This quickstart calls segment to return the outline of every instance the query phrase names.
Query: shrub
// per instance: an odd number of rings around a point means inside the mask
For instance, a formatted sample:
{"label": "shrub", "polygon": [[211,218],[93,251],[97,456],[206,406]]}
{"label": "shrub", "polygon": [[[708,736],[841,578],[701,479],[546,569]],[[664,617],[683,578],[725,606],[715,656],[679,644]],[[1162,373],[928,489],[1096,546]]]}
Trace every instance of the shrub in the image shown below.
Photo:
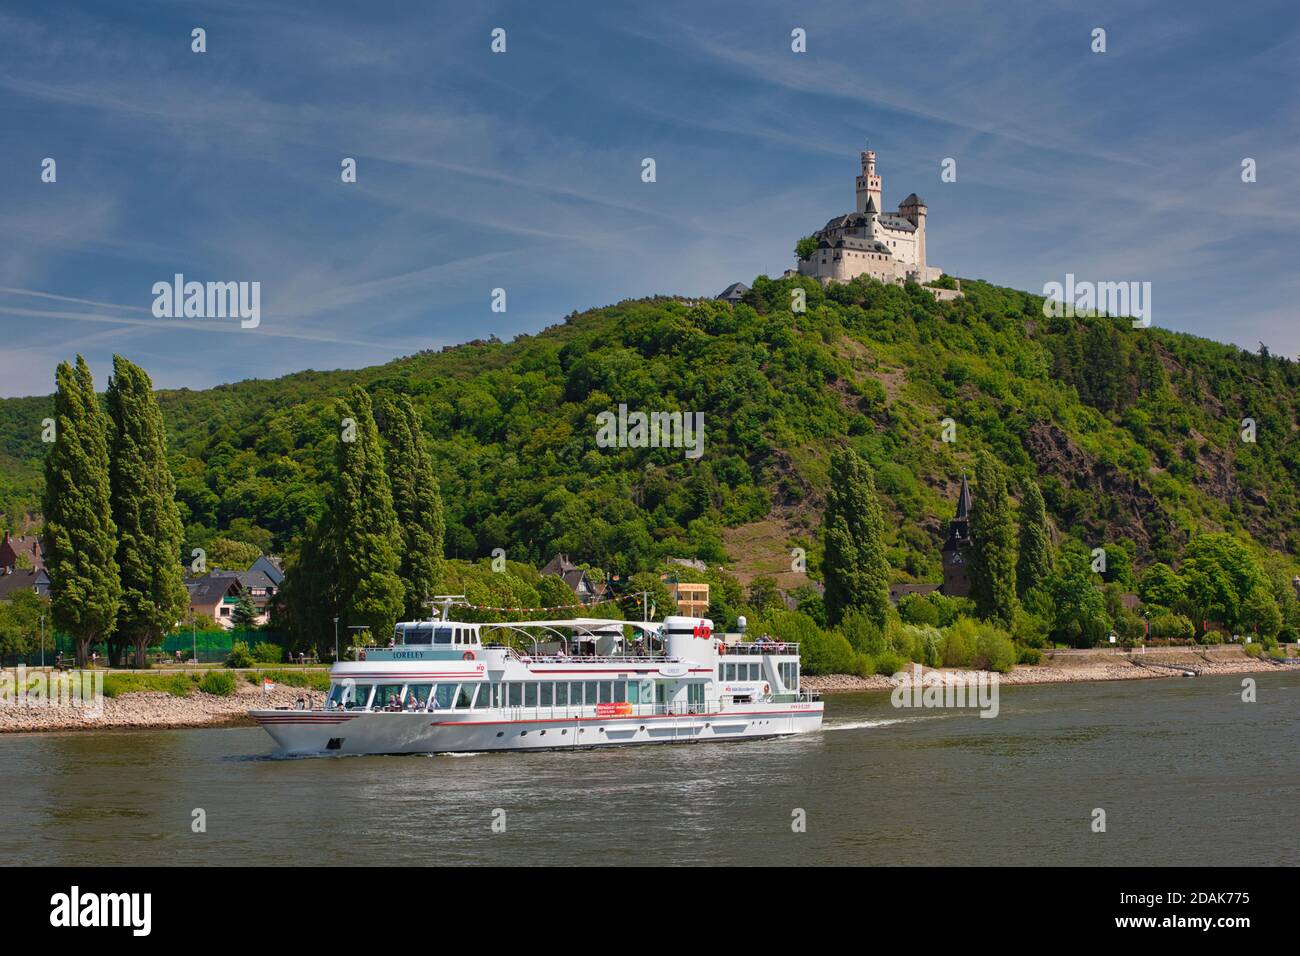
{"label": "shrub", "polygon": [[330,684],[330,677],[327,670],[285,670],[271,669],[248,675],[256,683],[260,683],[264,677],[276,683],[295,687],[312,689],[318,691],[328,691]]}
{"label": "shrub", "polygon": [[196,675],[174,674],[167,675],[149,674],[117,674],[109,673],[104,680],[104,697],[114,698],[127,693],[150,692],[163,692],[180,697],[187,696],[193,689]]}
{"label": "shrub", "polygon": [[875,658],[875,670],[878,674],[889,676],[904,670],[910,662],[900,654],[891,650],[886,650]]}
{"label": "shrub", "polygon": [[218,670],[210,670],[198,681],[198,689],[206,693],[218,696],[230,696],[235,690],[235,676],[227,672]]}
{"label": "shrub", "polygon": [[843,634],[854,651],[862,655],[873,656],[886,650],[884,634],[880,626],[866,614],[857,610],[850,610],[844,616],[841,626]]}
{"label": "shrub", "polygon": [[985,624],[977,639],[977,648],[973,662],[974,666],[980,669],[996,671],[1000,673],[1008,673],[1014,668],[1017,658],[1016,649],[1008,634],[995,627]]}
{"label": "shrub", "polygon": [[946,667],[970,667],[976,650],[977,624],[971,618],[961,617],[944,632],[943,641],[940,649],[942,665]]}
{"label": "shrub", "polygon": [[233,643],[231,651],[224,665],[230,668],[247,668],[252,666],[255,662],[251,654],[247,643],[243,641],[237,641]]}
{"label": "shrub", "polygon": [[1017,648],[1017,658],[1016,663],[1021,664],[1036,665],[1041,663],[1042,653],[1038,648],[1029,646],[1019,645]]}
{"label": "shrub", "polygon": [[940,622],[940,609],[923,596],[916,594],[909,594],[900,601],[898,607],[898,613],[903,622],[914,625],[923,625],[938,626]]}
{"label": "shrub", "polygon": [[929,626],[905,625],[904,629],[910,640],[910,659],[931,667],[938,667],[942,665],[942,650],[943,636],[937,627]]}
{"label": "shrub", "polygon": [[269,642],[259,642],[253,648],[251,654],[253,659],[259,663],[277,664],[283,662],[283,648],[276,644]]}

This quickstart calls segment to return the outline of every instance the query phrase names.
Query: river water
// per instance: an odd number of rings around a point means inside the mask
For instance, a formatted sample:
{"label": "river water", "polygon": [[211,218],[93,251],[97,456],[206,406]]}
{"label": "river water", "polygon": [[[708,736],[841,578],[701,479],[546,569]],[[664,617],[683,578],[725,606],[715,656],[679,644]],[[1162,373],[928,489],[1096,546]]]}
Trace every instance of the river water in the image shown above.
{"label": "river water", "polygon": [[[265,733],[253,728],[0,736],[0,862],[48,864],[810,864],[1295,865],[1300,863],[1300,834],[1289,815],[1300,803],[1300,672],[1256,673],[1258,702],[1242,702],[1242,676],[1001,688],[1000,715],[986,720],[973,711],[895,710],[887,693],[829,695],[823,732],[778,740],[581,752],[423,757],[275,758]],[[1106,833],[1093,832],[1094,809],[1105,810]],[[194,810],[205,811],[206,833],[193,832]]]}

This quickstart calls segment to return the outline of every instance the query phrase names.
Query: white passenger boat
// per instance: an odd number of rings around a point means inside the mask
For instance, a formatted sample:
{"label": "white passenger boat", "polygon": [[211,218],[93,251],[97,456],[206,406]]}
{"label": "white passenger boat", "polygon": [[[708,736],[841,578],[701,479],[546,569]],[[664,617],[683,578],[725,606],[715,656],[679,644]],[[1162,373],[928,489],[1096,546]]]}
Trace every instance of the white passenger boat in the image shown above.
{"label": "white passenger boat", "polygon": [[[710,620],[672,615],[659,624],[593,618],[482,624],[444,620],[398,623],[390,646],[358,649],[355,660],[336,663],[331,669],[331,688],[323,709],[256,710],[249,712],[287,754],[396,754],[580,748],[751,739],[809,732],[820,729],[824,705],[817,694],[801,692],[799,647],[770,640],[728,643],[713,633]],[[513,644],[532,648],[522,653],[503,641],[513,634]]]}

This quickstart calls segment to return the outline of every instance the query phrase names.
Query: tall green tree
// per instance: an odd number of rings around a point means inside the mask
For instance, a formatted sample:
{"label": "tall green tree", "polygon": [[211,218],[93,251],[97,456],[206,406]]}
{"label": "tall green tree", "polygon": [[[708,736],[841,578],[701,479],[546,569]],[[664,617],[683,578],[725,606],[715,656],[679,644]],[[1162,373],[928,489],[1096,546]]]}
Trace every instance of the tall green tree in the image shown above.
{"label": "tall green tree", "polygon": [[91,643],[106,639],[113,632],[121,590],[116,561],[116,531],[111,512],[107,434],[108,423],[95,394],[91,373],[82,356],[77,357],[75,369],[64,361],[56,370],[55,439],[44,461],[45,487],[43,502],[45,561],[51,584],[53,626],[72,637],[78,665],[85,665]]}
{"label": "tall green tree", "polygon": [[888,594],[889,569],[885,549],[883,518],[870,468],[851,448],[834,452],[831,461],[830,482],[823,522],[825,548],[822,566],[825,583],[825,605],[830,622],[837,624],[850,609],[861,610],[882,625],[889,605]]}
{"label": "tall green tree", "polygon": [[116,556],[122,588],[117,631],[134,649],[136,667],[147,666],[146,649],[161,642],[165,634],[184,617],[188,604],[181,559],[184,531],[175,497],[175,482],[168,466],[165,425],[146,371],[121,356],[114,356],[114,370],[106,395],[110,420],[110,480],[112,515],[118,531]]}
{"label": "tall green tree", "polygon": [[336,452],[336,471],[327,510],[330,516],[326,525],[340,604],[341,626],[369,626],[373,640],[386,639],[406,603],[400,571],[402,542],[383,450],[369,395],[361,387],[354,387],[338,407],[342,431]]}
{"label": "tall green tree", "polygon": [[1022,597],[1029,589],[1042,585],[1053,570],[1053,560],[1050,535],[1043,496],[1036,482],[1028,478],[1023,485],[1020,514],[1018,552],[1016,571],[1017,594]]}
{"label": "tall green tree", "polygon": [[976,469],[976,486],[971,516],[972,558],[970,571],[971,581],[971,596],[981,617],[998,621],[1004,626],[1010,625],[1017,606],[1015,532],[1005,479],[1001,469],[990,455],[986,453],[979,458]]}
{"label": "tall green tree", "polygon": [[387,443],[386,459],[392,488],[393,506],[401,532],[401,556],[398,572],[404,586],[406,617],[417,618],[428,614],[426,603],[441,587],[445,525],[442,499],[422,430],[420,418],[408,398],[402,395],[396,402],[388,402],[384,410],[384,437]]}

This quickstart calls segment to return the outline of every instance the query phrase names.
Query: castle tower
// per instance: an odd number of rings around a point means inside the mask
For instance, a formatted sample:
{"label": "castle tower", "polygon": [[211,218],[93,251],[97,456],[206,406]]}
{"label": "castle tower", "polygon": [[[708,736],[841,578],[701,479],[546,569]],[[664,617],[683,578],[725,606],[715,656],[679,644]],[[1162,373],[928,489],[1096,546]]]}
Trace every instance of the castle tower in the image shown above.
{"label": "castle tower", "polygon": [[881,178],[877,175],[875,165],[876,155],[874,151],[868,150],[860,154],[862,170],[856,181],[856,210],[860,213],[867,212],[867,198],[873,199],[877,213],[883,211],[881,184]]}
{"label": "castle tower", "polygon": [[916,234],[918,269],[924,282],[926,272],[926,247],[925,228],[927,212],[927,207],[924,201],[916,193],[912,193],[900,204],[899,211],[902,216],[916,226]]}
{"label": "castle tower", "polygon": [[950,597],[967,597],[970,593],[970,579],[968,561],[971,545],[969,522],[972,497],[967,477],[963,474],[955,518],[950,523],[948,536],[942,547],[943,593]]}

